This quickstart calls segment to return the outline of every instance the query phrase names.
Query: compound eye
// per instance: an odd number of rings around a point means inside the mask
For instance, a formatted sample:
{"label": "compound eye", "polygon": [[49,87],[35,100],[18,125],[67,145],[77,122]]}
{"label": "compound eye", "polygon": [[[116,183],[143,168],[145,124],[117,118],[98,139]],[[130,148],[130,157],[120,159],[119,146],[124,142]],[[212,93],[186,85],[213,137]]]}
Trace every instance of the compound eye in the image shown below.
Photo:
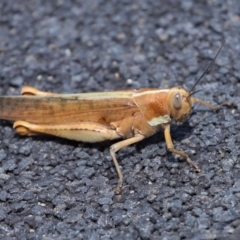
{"label": "compound eye", "polygon": [[177,93],[173,96],[172,103],[175,109],[179,110],[180,108],[181,110],[182,104],[182,98],[180,94],[181,93]]}

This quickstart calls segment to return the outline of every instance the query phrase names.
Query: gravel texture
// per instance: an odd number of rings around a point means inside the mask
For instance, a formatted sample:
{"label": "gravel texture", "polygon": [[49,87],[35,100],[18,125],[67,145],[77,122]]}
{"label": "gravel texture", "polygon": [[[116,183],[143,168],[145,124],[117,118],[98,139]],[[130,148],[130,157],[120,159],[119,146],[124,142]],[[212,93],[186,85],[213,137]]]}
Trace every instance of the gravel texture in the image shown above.
{"label": "gravel texture", "polygon": [[117,182],[117,175],[109,153],[110,143],[93,144],[79,143],[51,137],[38,137],[26,138],[16,135],[10,123],[0,120],[0,239],[92,239],[168,239],[172,240],[187,239],[237,239],[240,234],[240,176],[239,151],[240,87],[239,83],[240,71],[240,2],[236,0],[206,0],[135,1],[125,0],[119,1],[89,0],[83,1],[0,0],[0,95],[19,95],[22,85],[30,85],[42,90],[62,93],[99,91],[148,87],[166,88],[181,85],[189,89],[214,57],[225,37],[226,41],[223,49],[209,73],[203,78],[197,88],[203,90],[197,96],[214,104],[224,104],[218,112],[212,112],[199,105],[195,107],[190,118],[182,126],[172,126],[172,135],[176,149],[186,151],[202,168],[202,173],[197,173],[184,161],[167,152],[162,132],[139,143],[121,150],[117,155],[124,174],[124,187],[121,195],[117,196],[113,193]]}

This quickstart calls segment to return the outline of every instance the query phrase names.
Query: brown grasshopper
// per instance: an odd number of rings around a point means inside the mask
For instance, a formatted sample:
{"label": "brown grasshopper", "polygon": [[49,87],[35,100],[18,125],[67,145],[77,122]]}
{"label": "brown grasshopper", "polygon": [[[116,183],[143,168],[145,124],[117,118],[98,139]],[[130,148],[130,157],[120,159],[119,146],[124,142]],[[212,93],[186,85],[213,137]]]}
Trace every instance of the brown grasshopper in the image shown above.
{"label": "brown grasshopper", "polygon": [[197,102],[213,110],[217,108],[206,102],[200,99],[193,97],[195,87],[210,68],[218,55],[223,45],[222,44],[214,59],[194,85],[190,91],[188,91],[181,87],[174,87],[170,89],[155,89],[147,88],[135,90],[92,93],[70,94],[59,94],[47,92],[43,92],[29,86],[23,87],[21,94],[24,96],[4,96],[0,97],[0,119],[14,121],[13,128],[21,135],[29,136],[39,134],[46,134],[78,141],[95,143],[106,140],[125,139],[114,144],[110,148],[110,152],[116,168],[118,176],[118,183],[115,192],[120,194],[123,181],[123,177],[121,169],[116,158],[116,152],[125,147],[140,141],[152,135],[163,128],[167,149],[173,153],[181,156],[199,172],[200,168],[194,163],[186,153],[176,150],[173,144],[170,132],[170,126],[172,119],[178,123],[182,123],[189,117],[193,103]]}

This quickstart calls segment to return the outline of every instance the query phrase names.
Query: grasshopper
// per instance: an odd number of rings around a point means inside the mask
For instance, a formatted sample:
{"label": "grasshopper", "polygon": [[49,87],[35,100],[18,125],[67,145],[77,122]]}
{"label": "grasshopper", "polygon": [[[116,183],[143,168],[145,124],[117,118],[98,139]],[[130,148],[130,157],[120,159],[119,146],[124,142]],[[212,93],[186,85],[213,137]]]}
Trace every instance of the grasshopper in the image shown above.
{"label": "grasshopper", "polygon": [[210,109],[214,110],[218,108],[198,98],[193,97],[194,89],[204,75],[210,68],[221,50],[222,44],[215,57],[208,67],[194,85],[190,91],[188,91],[181,87],[175,87],[168,89],[161,89],[145,88],[138,90],[117,91],[109,92],[70,94],[60,94],[48,92],[43,92],[28,86],[23,87],[21,92],[22,96],[0,96],[0,119],[14,121],[13,127],[19,135],[30,136],[40,134],[46,134],[77,141],[94,143],[109,140],[124,139],[110,146],[110,151],[118,176],[118,183],[114,193],[119,194],[121,191],[123,180],[123,174],[116,158],[116,152],[125,147],[138,142],[154,134],[161,129],[163,129],[167,148],[172,153],[182,156],[189,164],[195,168],[197,172],[200,172],[200,167],[190,159],[186,153],[176,150],[173,143],[170,132],[170,126],[172,119],[178,123],[182,123],[189,117],[193,103],[199,103]]}

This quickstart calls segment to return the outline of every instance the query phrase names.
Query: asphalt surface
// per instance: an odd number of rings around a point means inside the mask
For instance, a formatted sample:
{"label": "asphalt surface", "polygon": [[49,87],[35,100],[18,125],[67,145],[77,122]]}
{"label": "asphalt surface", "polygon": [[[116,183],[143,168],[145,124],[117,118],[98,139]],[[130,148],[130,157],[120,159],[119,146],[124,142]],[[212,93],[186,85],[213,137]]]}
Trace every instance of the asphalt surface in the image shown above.
{"label": "asphalt surface", "polygon": [[173,0],[169,1],[114,1],[64,1],[22,0],[18,1],[0,0],[0,95],[19,95],[22,86],[29,85],[45,91],[68,93],[115,90],[148,87],[167,88],[180,85],[190,89],[214,57],[225,37],[226,43],[211,70],[201,81],[196,88],[202,90],[195,95],[215,105],[222,105],[220,110],[214,112],[196,104],[189,119],[181,126],[172,125],[172,135],[176,149],[184,151],[202,168],[202,173],[197,173],[183,159],[175,157],[166,150],[163,131],[139,143],[121,150],[117,155],[124,175],[124,187],[121,195],[115,196],[114,191],[117,181],[117,175],[109,153],[110,142],[94,144],[79,143],[52,137],[21,137],[15,134],[11,123],[0,120],[0,239],[166,239],[174,240],[183,239],[240,239],[240,174],[239,151],[240,87],[239,83],[240,71],[240,2],[236,0],[182,1]]}

